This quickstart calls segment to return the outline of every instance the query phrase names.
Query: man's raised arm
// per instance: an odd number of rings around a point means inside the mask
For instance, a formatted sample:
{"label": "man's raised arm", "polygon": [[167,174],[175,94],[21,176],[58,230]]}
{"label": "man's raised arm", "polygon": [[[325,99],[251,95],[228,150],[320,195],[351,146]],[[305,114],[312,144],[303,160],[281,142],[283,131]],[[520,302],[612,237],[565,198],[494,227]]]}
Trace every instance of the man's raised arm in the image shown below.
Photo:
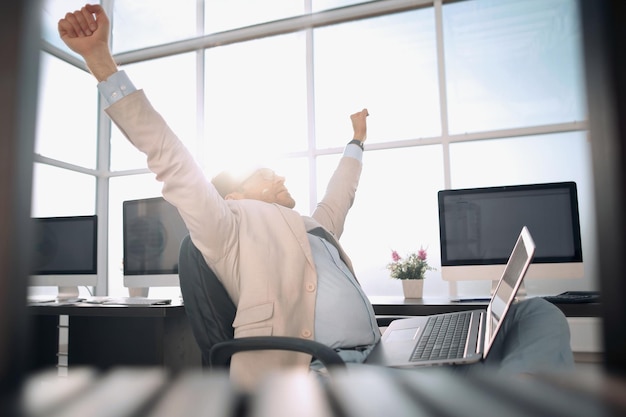
{"label": "man's raised arm", "polygon": [[112,74],[119,70],[111,54],[109,46],[109,37],[110,23],[103,8],[99,5],[92,5],[88,4],[79,10],[67,13],[58,23],[58,31],[61,38],[70,49],[82,56],[91,72],[99,82],[104,81]]}

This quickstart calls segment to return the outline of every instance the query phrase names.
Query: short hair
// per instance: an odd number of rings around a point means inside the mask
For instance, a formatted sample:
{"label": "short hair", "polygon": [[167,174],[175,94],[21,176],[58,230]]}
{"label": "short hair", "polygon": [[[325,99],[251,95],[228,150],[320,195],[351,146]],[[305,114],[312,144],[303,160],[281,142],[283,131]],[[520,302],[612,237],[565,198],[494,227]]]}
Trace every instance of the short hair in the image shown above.
{"label": "short hair", "polygon": [[211,182],[217,190],[221,197],[224,198],[229,194],[237,190],[241,184],[240,179],[235,177],[231,172],[223,171],[212,178]]}
{"label": "short hair", "polygon": [[212,178],[211,182],[214,186],[222,198],[225,198],[227,195],[240,189],[242,184],[262,167],[256,166],[250,169],[246,169],[237,173],[231,170],[224,170]]}

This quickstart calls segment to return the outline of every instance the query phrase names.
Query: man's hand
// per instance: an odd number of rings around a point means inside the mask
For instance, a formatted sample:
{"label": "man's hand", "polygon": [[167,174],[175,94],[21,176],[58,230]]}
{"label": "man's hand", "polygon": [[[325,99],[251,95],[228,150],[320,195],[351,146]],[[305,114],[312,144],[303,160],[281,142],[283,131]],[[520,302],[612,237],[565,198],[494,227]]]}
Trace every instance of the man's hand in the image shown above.
{"label": "man's hand", "polygon": [[117,67],[111,55],[109,48],[109,38],[110,22],[103,9],[100,5],[92,5],[88,4],[79,10],[67,13],[64,18],[58,22],[58,31],[61,38],[66,45],[73,51],[82,56],[93,75],[100,81],[106,80],[111,74],[117,71]]}
{"label": "man's hand", "polygon": [[350,116],[352,123],[354,134],[353,139],[359,140],[363,143],[366,139],[367,135],[367,129],[366,118],[369,114],[367,109],[363,109],[362,111],[355,113]]}

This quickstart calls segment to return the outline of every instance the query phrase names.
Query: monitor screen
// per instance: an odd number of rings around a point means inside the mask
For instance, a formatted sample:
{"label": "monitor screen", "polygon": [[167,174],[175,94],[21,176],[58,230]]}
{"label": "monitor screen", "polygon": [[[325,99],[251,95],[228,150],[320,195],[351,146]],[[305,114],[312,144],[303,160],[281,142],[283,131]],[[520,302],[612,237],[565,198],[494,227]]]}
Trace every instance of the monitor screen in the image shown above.
{"label": "monitor screen", "polygon": [[155,197],[146,199],[123,201],[123,256],[124,286],[129,287],[178,286],[178,263],[180,244],[188,231],[177,209],[162,197]]}
{"label": "monitor screen", "polygon": [[[450,190],[443,190],[438,193],[442,268],[442,278],[448,280],[467,280],[488,279],[497,280],[515,243],[520,230],[525,226],[529,229],[537,245],[534,261],[528,273],[527,278],[582,278],[582,252],[576,184],[572,182],[551,183]],[[485,268],[467,268],[473,266]]]}
{"label": "monitor screen", "polygon": [[30,286],[94,286],[97,282],[97,215],[86,216],[34,218],[34,250],[30,281]]}

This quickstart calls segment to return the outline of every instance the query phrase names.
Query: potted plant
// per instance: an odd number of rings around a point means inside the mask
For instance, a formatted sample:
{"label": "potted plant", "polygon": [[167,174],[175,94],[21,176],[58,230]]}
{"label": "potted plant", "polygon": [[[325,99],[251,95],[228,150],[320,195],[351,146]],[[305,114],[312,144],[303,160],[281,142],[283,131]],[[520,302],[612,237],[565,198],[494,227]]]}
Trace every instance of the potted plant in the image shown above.
{"label": "potted plant", "polygon": [[405,298],[422,298],[423,288],[423,282],[426,271],[435,270],[427,263],[427,253],[425,249],[421,248],[417,253],[410,253],[406,258],[402,258],[397,251],[392,250],[392,262],[386,266],[390,270],[392,278],[402,280],[403,290]]}

